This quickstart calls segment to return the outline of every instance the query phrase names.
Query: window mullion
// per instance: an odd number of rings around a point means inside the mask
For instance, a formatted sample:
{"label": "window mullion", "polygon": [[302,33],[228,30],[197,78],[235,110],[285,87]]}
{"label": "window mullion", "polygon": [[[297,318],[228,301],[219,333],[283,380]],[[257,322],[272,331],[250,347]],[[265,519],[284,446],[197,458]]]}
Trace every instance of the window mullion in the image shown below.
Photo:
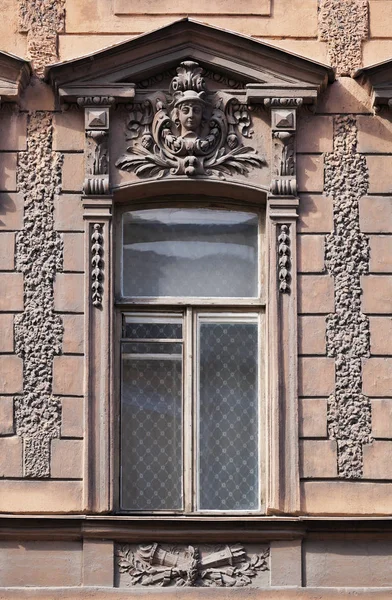
{"label": "window mullion", "polygon": [[184,457],[183,461],[184,467],[184,479],[183,483],[184,493],[184,509],[187,514],[194,510],[193,497],[194,482],[193,481],[193,462],[194,458],[193,443],[193,355],[194,342],[193,337],[193,311],[191,307],[187,307],[185,313],[184,359],[184,389],[183,400],[184,404],[183,413],[183,447]]}

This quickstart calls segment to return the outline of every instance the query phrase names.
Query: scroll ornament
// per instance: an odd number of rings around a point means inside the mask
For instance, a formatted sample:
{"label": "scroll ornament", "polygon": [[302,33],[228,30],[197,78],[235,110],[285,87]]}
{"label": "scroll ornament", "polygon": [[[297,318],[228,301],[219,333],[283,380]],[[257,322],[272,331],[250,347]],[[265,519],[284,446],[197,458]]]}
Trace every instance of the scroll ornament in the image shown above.
{"label": "scroll ornament", "polygon": [[260,554],[249,557],[242,545],[237,544],[222,546],[216,551],[202,557],[197,547],[189,546],[186,551],[178,552],[175,548],[167,550],[157,543],[139,546],[134,552],[129,545],[121,546],[117,553],[118,566],[120,573],[129,573],[131,585],[153,586],[182,586],[186,587],[197,586],[242,587],[252,583],[252,579],[260,572],[269,570],[268,563],[269,549]]}
{"label": "scroll ornament", "polygon": [[117,160],[116,166],[122,170],[133,171],[140,177],[153,177],[160,178],[168,174],[191,177],[216,175],[220,177],[237,174],[246,175],[252,168],[261,166],[265,162],[252,147],[242,145],[242,139],[252,137],[251,118],[248,108],[232,95],[221,93],[208,94],[202,68],[195,61],[184,61],[177,69],[177,75],[172,79],[169,90],[169,96],[161,92],[153,93],[139,104],[132,104],[127,129],[127,139],[130,143],[126,153]]}

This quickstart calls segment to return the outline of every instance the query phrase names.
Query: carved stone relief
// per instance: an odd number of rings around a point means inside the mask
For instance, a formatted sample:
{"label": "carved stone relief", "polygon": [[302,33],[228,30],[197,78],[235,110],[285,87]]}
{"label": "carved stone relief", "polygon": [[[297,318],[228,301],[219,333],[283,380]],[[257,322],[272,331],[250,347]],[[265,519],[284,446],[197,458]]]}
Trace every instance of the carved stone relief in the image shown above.
{"label": "carved stone relief", "polygon": [[102,224],[97,223],[93,225],[93,232],[91,236],[91,296],[93,305],[97,307],[102,307],[103,281],[103,245]]}
{"label": "carved stone relief", "polygon": [[28,46],[28,54],[32,61],[35,70],[38,76],[42,77],[46,65],[56,62],[59,58],[58,51],[58,34],[64,31],[65,23],[65,0],[19,0],[19,23],[20,31],[27,32]]}
{"label": "carved stone relief", "polygon": [[269,571],[269,546],[258,547],[258,553],[249,555],[246,549],[240,544],[233,544],[213,546],[203,546],[197,547],[190,545],[188,547],[176,545],[171,546],[153,543],[139,546],[128,545],[118,546],[116,553],[116,565],[119,576],[119,582],[121,586],[121,574],[126,575],[126,585],[137,586],[142,586],[223,587],[243,587],[257,583],[264,572]]}
{"label": "carved stone relief", "polygon": [[369,319],[361,311],[361,292],[360,277],[368,273],[369,265],[369,241],[367,236],[360,232],[359,211],[359,200],[368,190],[368,172],[365,157],[357,153],[357,125],[355,117],[350,115],[335,117],[334,130],[334,151],[325,155],[325,193],[334,198],[334,231],[326,237],[325,260],[328,271],[334,277],[335,293],[335,312],[327,317],[327,355],[335,358],[336,379],[335,394],[330,397],[328,403],[328,429],[330,439],[336,439],[338,448],[338,475],[344,478],[361,478],[363,473],[362,445],[371,443],[371,407],[369,399],[362,394],[362,359],[369,356],[370,348]]}
{"label": "carved stone relief", "polygon": [[23,394],[15,397],[15,411],[16,433],[24,439],[24,475],[28,477],[48,477],[50,473],[50,440],[60,436],[61,408],[60,400],[52,395],[53,356],[61,352],[63,330],[61,318],[55,314],[53,285],[56,272],[62,271],[63,247],[61,236],[54,230],[54,197],[60,191],[62,160],[62,155],[52,151],[52,138],[53,132],[52,117],[50,113],[36,112],[29,117],[27,141],[27,150],[18,154],[17,186],[24,198],[24,227],[16,236],[16,270],[24,275],[24,312],[15,317],[15,351],[23,360],[23,375],[24,387]]}
{"label": "carved stone relief", "polygon": [[283,224],[278,225],[278,247],[279,285],[279,291],[285,293],[290,293],[291,267],[290,231],[289,225]]}
{"label": "carved stone relief", "polygon": [[247,106],[234,96],[224,92],[209,93],[206,87],[206,80],[201,67],[193,61],[184,61],[177,69],[177,75],[172,78],[168,94],[161,92],[153,92],[142,101],[131,105],[127,125],[126,139],[130,143],[125,154],[119,157],[115,165],[121,170],[133,171],[140,177],[159,177],[181,175],[189,177],[206,176],[246,175],[252,168],[259,167],[265,162],[252,147],[243,145],[243,139],[251,137],[253,133],[250,113]]}
{"label": "carved stone relief", "polygon": [[319,12],[319,36],[321,40],[328,43],[328,51],[331,64],[336,70],[337,76],[351,76],[362,64],[362,41],[366,39],[369,33],[368,22],[368,0],[321,0]]}
{"label": "carved stone relief", "polygon": [[108,148],[109,126],[109,114],[110,106],[115,103],[115,98],[110,96],[98,96],[94,97],[80,97],[77,101],[79,106],[84,107],[85,111],[86,148],[85,155],[85,178],[83,186],[83,191],[85,195],[104,195],[109,194],[109,153]]}

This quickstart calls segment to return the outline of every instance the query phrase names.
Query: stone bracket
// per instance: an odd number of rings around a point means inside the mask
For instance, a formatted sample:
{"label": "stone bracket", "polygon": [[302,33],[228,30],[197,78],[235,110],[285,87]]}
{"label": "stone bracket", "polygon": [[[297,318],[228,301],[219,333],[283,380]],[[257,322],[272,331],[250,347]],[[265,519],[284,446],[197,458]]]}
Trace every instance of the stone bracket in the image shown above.
{"label": "stone bracket", "polygon": [[272,162],[271,169],[271,179],[270,190],[273,195],[278,196],[295,196],[297,192],[296,169],[296,130],[297,110],[303,105],[303,98],[264,98],[264,106],[271,109]]}
{"label": "stone bracket", "polygon": [[85,116],[85,132],[86,136],[85,153],[85,177],[83,187],[83,191],[86,196],[99,196],[110,194],[109,170],[109,152],[108,148],[109,126],[109,118],[110,108],[114,103],[116,99],[112,96],[84,96],[77,99],[78,105],[84,108]]}

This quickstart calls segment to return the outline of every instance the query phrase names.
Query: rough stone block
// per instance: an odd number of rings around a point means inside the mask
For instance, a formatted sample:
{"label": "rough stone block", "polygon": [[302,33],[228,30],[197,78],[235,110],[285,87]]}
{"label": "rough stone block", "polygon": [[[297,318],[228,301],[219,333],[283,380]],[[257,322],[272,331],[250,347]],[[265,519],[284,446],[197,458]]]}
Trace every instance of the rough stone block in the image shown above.
{"label": "rough stone block", "polygon": [[332,440],[301,440],[300,445],[300,476],[303,478],[333,478],[337,477],[337,450],[336,441]]}
{"label": "rough stone block", "polygon": [[[53,149],[59,151],[84,151],[85,141],[84,114],[84,110],[78,111],[67,111],[63,113],[56,113],[53,118],[54,131],[53,134]],[[80,52],[79,56],[86,53],[85,49],[83,52]]]}
{"label": "rough stone block", "polygon": [[329,116],[321,116],[315,115],[309,116],[301,115],[298,120],[297,131],[297,151],[306,153],[333,152],[333,118]]}
{"label": "rough stone block", "polygon": [[22,451],[23,443],[21,438],[16,436],[0,438],[0,477],[8,478],[11,477],[17,478],[22,476]]}
{"label": "rough stone block", "polygon": [[363,477],[366,479],[380,479],[384,480],[388,479],[392,479],[392,441],[375,441],[371,444],[363,445]]}
{"label": "rough stone block", "polygon": [[84,274],[57,273],[54,288],[54,294],[55,310],[61,312],[83,312],[84,308]]}
{"label": "rough stone block", "polygon": [[16,192],[16,178],[17,156],[16,152],[9,153],[5,152],[0,154],[0,190],[5,191]]}
{"label": "rough stone block", "polygon": [[0,297],[0,311],[23,311],[24,305],[24,300],[23,277],[22,273],[4,273],[0,273],[0,288],[1,292]]}
{"label": "rough stone block", "polygon": [[63,233],[64,247],[64,266],[63,264],[64,271],[84,272],[84,233]]}
{"label": "rough stone block", "polygon": [[70,315],[62,315],[63,324],[64,328],[63,343],[62,349],[64,354],[83,354],[84,348],[84,315]]}
{"label": "rough stone block", "polygon": [[2,135],[0,141],[0,151],[22,151],[26,149],[27,118],[27,115],[20,112],[16,113],[4,113],[0,114],[0,131],[2,131]]}
{"label": "rough stone block", "polygon": [[376,235],[372,235],[370,238],[370,260],[369,269],[371,273],[392,273],[392,236]]}
{"label": "rough stone block", "polygon": [[297,258],[298,272],[319,273],[325,272],[324,258],[325,240],[325,236],[321,235],[298,235],[297,240]]}
{"label": "rough stone block", "polygon": [[113,587],[114,559],[114,549],[112,541],[104,540],[89,540],[85,539],[83,543],[83,586]]}
{"label": "rough stone block", "polygon": [[55,229],[59,231],[77,231],[84,232],[83,209],[80,195],[76,194],[63,194],[54,198],[54,213]]}
{"label": "rough stone block", "polygon": [[321,95],[317,105],[317,112],[322,113],[372,113],[370,90],[368,86],[358,83],[358,81],[348,77],[339,77],[332,84],[328,85],[326,91]]}
{"label": "rough stone block", "polygon": [[371,155],[366,157],[369,174],[369,186],[368,191],[370,194],[385,193],[392,193],[392,182],[389,176],[392,168],[392,156],[376,155]]}
{"label": "rough stone block", "polygon": [[299,354],[320,354],[322,355],[326,353],[326,322],[325,317],[317,316],[303,316],[298,318],[298,330],[299,350]]}
{"label": "rough stone block", "polygon": [[359,203],[360,213],[360,227],[362,232],[367,233],[392,233],[392,212],[391,208],[392,204],[392,199],[387,197],[366,196],[361,198]]}
{"label": "rough stone block", "polygon": [[297,176],[298,192],[322,192],[324,184],[323,175],[324,177],[324,160],[323,156],[305,155],[297,155]]}
{"label": "rough stone block", "polygon": [[[392,346],[391,342],[392,338],[392,317],[387,316],[383,317],[370,317],[369,321],[370,323],[370,337],[371,355],[392,355]],[[392,389],[391,394],[392,396]]]}
{"label": "rough stone block", "polygon": [[0,313],[0,352],[11,353],[14,351],[14,340],[13,329],[14,315],[12,314]]}
{"label": "rough stone block", "polygon": [[51,460],[50,473],[52,478],[67,479],[81,479],[83,476],[83,440],[73,440],[53,439],[51,445]]}
{"label": "rough stone block", "polygon": [[0,193],[0,231],[15,230],[20,230],[23,226],[23,220],[24,204],[22,195],[18,193]]}
{"label": "rough stone block", "polygon": [[309,438],[316,437],[318,438],[327,436],[327,398],[299,398],[299,433],[300,437]]}
{"label": "rough stone block", "polygon": [[372,435],[376,438],[381,438],[392,439],[392,397],[387,399],[371,399],[372,428]]}
{"label": "rough stone block", "polygon": [[302,275],[298,277],[298,307],[299,313],[329,313],[334,311],[334,285],[332,277],[328,275]]}
{"label": "rough stone block", "polygon": [[22,359],[15,355],[9,354],[0,355],[0,371],[1,375],[0,380],[0,393],[6,394],[19,393],[23,391],[23,363]]}
{"label": "rough stone block", "polygon": [[0,396],[0,435],[9,435],[14,433],[13,405],[13,397],[4,396]]}
{"label": "rough stone block", "polygon": [[[14,588],[20,586],[30,588],[36,588],[72,586],[81,586],[82,561],[81,542],[59,541],[17,541],[1,541],[0,546],[0,561],[2,577],[2,586]],[[52,592],[52,599],[58,594]]]}
{"label": "rough stone block", "polygon": [[391,120],[387,118],[387,114],[377,115],[365,115],[358,116],[357,122],[358,130],[358,144],[357,148],[359,153],[386,153],[390,152],[392,141],[392,124]]}
{"label": "rough stone block", "polygon": [[362,309],[364,313],[373,313],[378,314],[392,313],[392,276],[370,275],[361,277],[361,284],[363,292],[362,301]]}
{"label": "rough stone block", "polygon": [[0,236],[0,271],[6,271],[15,269],[14,268],[15,238],[15,234],[7,232],[2,232]]}
{"label": "rough stone block", "polygon": [[300,587],[302,584],[302,567],[301,544],[301,540],[285,540],[283,541],[275,541],[271,542],[270,552],[271,586],[296,586]]}
{"label": "rough stone block", "polygon": [[327,197],[320,195],[300,195],[298,230],[301,233],[328,233],[332,231],[333,227],[333,202],[332,198]]}
{"label": "rough stone block", "polygon": [[70,398],[62,398],[62,412],[61,435],[62,438],[70,437],[77,438],[84,438],[84,399],[72,397]]}
{"label": "rough stone block", "polygon": [[381,515],[390,515],[392,500],[392,485],[389,483],[384,483],[356,481],[343,481],[306,481],[301,483],[301,511],[307,514],[322,515],[337,515],[341,516],[368,515],[372,516]]}
{"label": "rough stone block", "polygon": [[335,368],[334,359],[325,357],[303,357],[299,359],[299,395],[308,397],[319,396],[327,396],[333,393],[335,381]]}
{"label": "rough stone block", "polygon": [[53,366],[53,393],[66,396],[81,396],[84,392],[84,356],[66,356],[55,356]]}
{"label": "rough stone block", "polygon": [[62,189],[66,192],[81,192],[83,187],[84,175],[84,153],[71,153],[64,155],[64,158],[62,174]]}
{"label": "rough stone block", "polygon": [[392,390],[392,358],[371,358],[363,361],[363,393],[368,396],[373,397],[391,396]]}

